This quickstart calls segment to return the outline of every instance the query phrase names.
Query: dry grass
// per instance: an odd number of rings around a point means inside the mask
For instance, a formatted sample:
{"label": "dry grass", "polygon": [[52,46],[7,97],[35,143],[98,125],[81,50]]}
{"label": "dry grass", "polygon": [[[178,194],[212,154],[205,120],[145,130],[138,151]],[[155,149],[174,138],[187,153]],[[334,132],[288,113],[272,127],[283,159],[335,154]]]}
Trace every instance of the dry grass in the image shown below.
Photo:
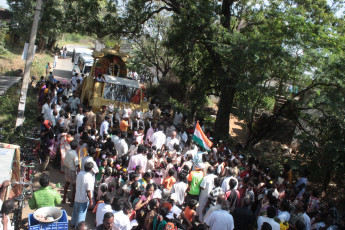
{"label": "dry grass", "polygon": [[[18,76],[18,71],[16,70],[21,70],[23,74],[24,70],[25,64],[25,62],[22,58],[22,48],[18,47],[13,47],[15,48],[9,48],[9,52],[0,55],[0,75],[7,76]],[[41,76],[45,74],[45,67],[47,63],[48,62],[52,63],[53,59],[53,55],[48,53],[36,53],[34,57],[34,60],[32,66],[30,75],[33,76],[37,77]]]}
{"label": "dry grass", "polygon": [[[2,142],[10,142],[21,143],[21,135],[14,128],[17,115],[18,102],[19,100],[21,86],[21,82],[20,82],[10,87],[4,95],[0,97],[0,124],[4,128],[1,130]],[[9,52],[0,55],[0,75],[11,76],[17,76],[21,74],[18,70],[24,70],[25,61],[21,59],[21,47],[15,48],[9,48]],[[30,91],[27,98],[26,105],[25,120],[24,125],[25,129],[29,128],[33,126],[37,126],[36,118],[39,115],[35,112],[33,113],[29,111],[36,111],[37,101],[36,94]],[[37,78],[42,75],[45,75],[45,67],[48,62],[52,62],[53,58],[52,55],[45,53],[37,53],[35,55],[33,64],[31,70],[31,76],[35,76]]]}

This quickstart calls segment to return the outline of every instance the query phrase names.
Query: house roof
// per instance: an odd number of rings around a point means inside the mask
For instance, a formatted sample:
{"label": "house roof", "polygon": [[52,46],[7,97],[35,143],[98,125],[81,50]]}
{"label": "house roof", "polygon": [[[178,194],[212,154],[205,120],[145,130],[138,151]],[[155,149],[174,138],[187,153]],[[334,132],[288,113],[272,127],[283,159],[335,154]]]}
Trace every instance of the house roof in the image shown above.
{"label": "house roof", "polygon": [[0,19],[5,20],[11,19],[13,14],[13,13],[6,9],[0,8]]}

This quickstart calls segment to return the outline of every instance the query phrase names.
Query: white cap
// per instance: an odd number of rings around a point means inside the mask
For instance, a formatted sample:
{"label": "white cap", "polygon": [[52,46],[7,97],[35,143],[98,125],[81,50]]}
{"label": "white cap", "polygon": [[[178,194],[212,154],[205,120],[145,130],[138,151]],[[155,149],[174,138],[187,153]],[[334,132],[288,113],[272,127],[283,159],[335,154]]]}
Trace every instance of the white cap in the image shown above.
{"label": "white cap", "polygon": [[197,168],[200,169],[204,169],[205,165],[203,163],[199,163],[195,166],[196,170]]}

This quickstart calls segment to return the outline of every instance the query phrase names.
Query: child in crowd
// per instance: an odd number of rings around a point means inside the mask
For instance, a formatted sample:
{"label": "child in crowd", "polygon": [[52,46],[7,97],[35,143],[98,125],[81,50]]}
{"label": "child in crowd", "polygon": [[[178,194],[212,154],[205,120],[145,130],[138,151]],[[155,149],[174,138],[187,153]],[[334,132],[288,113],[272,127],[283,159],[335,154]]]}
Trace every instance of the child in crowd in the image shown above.
{"label": "child in crowd", "polygon": [[173,186],[176,182],[176,179],[174,178],[175,170],[172,168],[168,170],[168,176],[164,179],[163,184],[164,188],[168,189],[170,191]]}
{"label": "child in crowd", "polygon": [[105,173],[105,169],[107,166],[107,162],[105,159],[101,161],[101,166],[99,167],[99,171],[96,175],[96,177],[95,177],[97,182],[100,182],[102,177],[103,177],[104,173]]}
{"label": "child in crowd", "polygon": [[151,171],[151,172],[155,169],[153,156],[152,152],[149,152],[147,155],[147,160],[148,158],[146,168],[147,171]]}
{"label": "child in crowd", "polygon": [[195,199],[191,199],[188,204],[189,205],[185,208],[184,213],[184,215],[188,221],[192,223],[194,220],[196,215],[196,211],[195,211],[197,203],[198,203]]}

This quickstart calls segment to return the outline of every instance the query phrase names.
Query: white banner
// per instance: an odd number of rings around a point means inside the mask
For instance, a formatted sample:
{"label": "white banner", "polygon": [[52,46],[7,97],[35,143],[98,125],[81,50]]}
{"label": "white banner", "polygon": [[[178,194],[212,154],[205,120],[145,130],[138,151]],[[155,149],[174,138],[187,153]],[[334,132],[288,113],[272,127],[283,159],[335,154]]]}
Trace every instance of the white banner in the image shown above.
{"label": "white banner", "polygon": [[[25,43],[24,48],[22,55],[22,60],[27,60],[27,56],[28,52],[29,43]],[[35,44],[34,49],[34,55],[37,47]]]}

